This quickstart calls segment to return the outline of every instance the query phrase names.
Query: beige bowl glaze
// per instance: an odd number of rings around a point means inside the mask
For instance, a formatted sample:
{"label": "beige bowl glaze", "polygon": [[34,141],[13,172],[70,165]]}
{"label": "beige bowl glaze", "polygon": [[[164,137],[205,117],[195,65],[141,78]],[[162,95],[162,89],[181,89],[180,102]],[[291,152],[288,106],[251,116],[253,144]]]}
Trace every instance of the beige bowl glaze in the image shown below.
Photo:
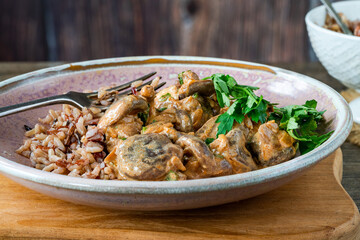
{"label": "beige bowl glaze", "polygon": [[252,197],[272,190],[296,178],[337,149],[344,141],[348,135],[352,125],[352,120],[347,103],[337,92],[328,86],[316,80],[306,76],[278,68],[253,63],[231,60],[211,58],[178,56],[150,56],[146,57],[130,57],[98,60],[64,65],[41,70],[15,77],[0,83],[0,106],[4,106],[73,90],[96,89],[101,86],[122,83],[156,70],[169,85],[177,81],[177,73],[187,69],[191,69],[203,77],[220,72],[232,75],[242,84],[259,86],[258,94],[263,94],[265,98],[282,105],[295,104],[302,104],[308,99],[315,99],[319,102],[318,110],[328,109],[324,117],[331,122],[327,131],[334,130],[333,135],[320,147],[306,154],[281,164],[256,171],[228,176],[196,180],[165,182],[141,181],[117,181],[85,179],[66,176],[45,172],[29,167],[29,160],[18,155],[14,151],[22,144],[24,131],[23,124],[32,125],[36,123],[38,117],[45,116],[48,108],[41,108],[6,117],[0,119],[0,173],[31,189],[53,197],[76,203],[106,208],[133,210],[168,210],[197,208],[227,203]]}

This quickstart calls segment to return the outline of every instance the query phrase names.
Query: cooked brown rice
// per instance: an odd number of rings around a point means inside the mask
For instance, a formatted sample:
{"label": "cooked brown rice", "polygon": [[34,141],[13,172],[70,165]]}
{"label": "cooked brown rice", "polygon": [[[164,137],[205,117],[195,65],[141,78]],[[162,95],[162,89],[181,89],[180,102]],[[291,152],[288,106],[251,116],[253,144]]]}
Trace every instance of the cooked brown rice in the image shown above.
{"label": "cooked brown rice", "polygon": [[84,108],[80,110],[69,105],[63,105],[63,109],[58,111],[50,110],[45,118],[39,120],[40,124],[36,124],[32,129],[25,132],[26,139],[21,147],[16,152],[30,159],[33,166],[38,169],[45,171],[68,175],[78,177],[98,179],[114,179],[116,178],[110,167],[107,166],[103,161],[106,155],[104,151],[104,133],[99,130],[96,126],[101,115],[100,110],[96,108]]}

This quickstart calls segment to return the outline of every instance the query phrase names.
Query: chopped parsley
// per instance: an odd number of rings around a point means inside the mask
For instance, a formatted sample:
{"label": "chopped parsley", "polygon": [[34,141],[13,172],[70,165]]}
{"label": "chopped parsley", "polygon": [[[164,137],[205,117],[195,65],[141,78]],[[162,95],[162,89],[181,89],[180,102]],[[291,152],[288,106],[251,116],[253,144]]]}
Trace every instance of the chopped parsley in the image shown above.
{"label": "chopped parsley", "polygon": [[138,116],[143,123],[143,125],[145,125],[149,116],[149,113],[147,112],[140,112],[139,111]]}
{"label": "chopped parsley", "polygon": [[317,133],[318,125],[323,119],[323,115],[325,111],[320,111],[320,112],[316,110],[317,104],[317,100],[311,100],[302,105],[292,105],[286,106],[282,108],[278,108],[274,107],[274,112],[270,116],[268,120],[275,120],[278,124],[280,129],[286,130],[293,138],[299,141],[299,149],[301,154],[304,154],[318,147],[330,137],[333,131],[323,134]]}
{"label": "chopped parsley", "polygon": [[163,95],[159,98],[159,101],[163,102],[167,100],[171,97],[172,97],[170,93],[167,93]]}
{"label": "chopped parsley", "polygon": [[167,107],[162,107],[164,108],[155,109],[160,112],[161,112],[167,109]]}
{"label": "chopped parsley", "polygon": [[[210,79],[213,81],[216,94],[218,102],[221,107],[229,107],[227,111],[219,116],[215,122],[220,123],[218,127],[217,136],[221,134],[225,134],[231,130],[235,121],[241,123],[244,119],[246,114],[252,121],[257,122],[265,123],[267,116],[267,109],[270,102],[264,99],[262,95],[260,97],[255,95],[254,91],[259,89],[259,88],[251,86],[237,84],[236,80],[231,76],[218,73],[204,79]],[[231,105],[231,100],[233,102]]]}
{"label": "chopped parsley", "polygon": [[184,83],[183,80],[183,73],[186,71],[184,71],[180,73],[179,72],[178,77],[180,85],[182,85]]}
{"label": "chopped parsley", "polygon": [[127,138],[119,136],[118,135],[118,139],[124,140],[128,139]]}
{"label": "chopped parsley", "polygon": [[224,156],[223,156],[219,154],[214,154],[214,156],[219,158],[224,159]]}
{"label": "chopped parsley", "polygon": [[214,140],[214,138],[207,138],[206,137],[205,142],[207,145],[211,144]]}
{"label": "chopped parsley", "polygon": [[197,92],[193,94],[193,98],[195,98],[195,99],[199,97],[197,96],[199,96]]}
{"label": "chopped parsley", "polygon": [[147,127],[142,127],[142,131],[140,132],[144,133],[147,129]]}
{"label": "chopped parsley", "polygon": [[178,176],[177,175],[174,171],[169,171],[169,172],[166,177],[165,180],[168,181],[176,181],[178,180]]}

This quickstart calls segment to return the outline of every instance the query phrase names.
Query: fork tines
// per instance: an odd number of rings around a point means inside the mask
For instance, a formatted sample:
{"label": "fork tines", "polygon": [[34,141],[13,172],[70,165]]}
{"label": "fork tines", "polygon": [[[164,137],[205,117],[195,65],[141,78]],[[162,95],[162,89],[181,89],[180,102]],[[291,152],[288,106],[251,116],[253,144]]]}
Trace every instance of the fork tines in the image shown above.
{"label": "fork tines", "polygon": [[[136,79],[121,85],[117,86],[114,87],[106,90],[107,91],[120,91],[130,87],[132,83],[137,82],[135,81],[145,80],[151,77],[156,74],[156,72],[152,72],[148,74],[140,77]],[[98,92],[99,91],[93,91],[95,92],[87,93],[87,97],[93,97],[97,96]]]}

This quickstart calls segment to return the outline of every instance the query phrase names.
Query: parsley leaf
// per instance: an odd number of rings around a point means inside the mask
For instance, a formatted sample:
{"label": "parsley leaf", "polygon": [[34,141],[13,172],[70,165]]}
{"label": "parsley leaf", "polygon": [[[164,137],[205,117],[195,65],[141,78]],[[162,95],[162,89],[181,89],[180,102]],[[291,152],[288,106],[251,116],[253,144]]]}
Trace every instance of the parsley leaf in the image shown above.
{"label": "parsley leaf", "polygon": [[219,123],[217,136],[220,134],[225,134],[232,129],[233,123],[234,125],[234,120],[240,123],[244,120],[245,115],[248,115],[252,121],[257,122],[266,123],[268,105],[270,104],[268,100],[263,99],[263,96],[258,96],[254,94],[254,91],[258,89],[257,87],[242,85],[237,84],[236,80],[231,76],[218,73],[204,79],[209,79],[213,80],[215,90],[218,102],[221,108],[222,107],[228,106],[229,108],[226,113],[219,116],[216,122]]}
{"label": "parsley leaf", "polygon": [[218,127],[217,136],[221,134],[225,134],[231,130],[234,122],[234,118],[227,113],[224,113],[217,118],[216,123],[220,123]]}
{"label": "parsley leaf", "polygon": [[317,133],[318,125],[323,119],[323,116],[322,116],[325,111],[320,111],[320,112],[316,110],[317,102],[316,100],[311,100],[302,105],[292,105],[286,106],[282,108],[278,108],[274,107],[274,112],[270,115],[268,120],[275,120],[279,125],[280,129],[286,130],[293,138],[299,141],[299,149],[302,155],[310,151],[319,146],[329,138],[333,132],[333,131],[323,134]]}

